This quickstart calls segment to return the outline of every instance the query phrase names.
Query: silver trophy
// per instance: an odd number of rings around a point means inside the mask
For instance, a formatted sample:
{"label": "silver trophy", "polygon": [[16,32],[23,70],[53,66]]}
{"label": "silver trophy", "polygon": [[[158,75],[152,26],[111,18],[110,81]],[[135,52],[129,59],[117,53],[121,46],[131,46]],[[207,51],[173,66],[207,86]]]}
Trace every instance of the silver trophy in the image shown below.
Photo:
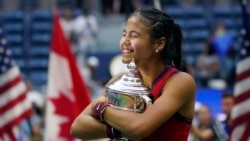
{"label": "silver trophy", "polygon": [[[152,105],[152,96],[150,91],[149,88],[144,86],[142,82],[142,80],[136,68],[135,62],[134,59],[127,65],[127,70],[128,68],[129,72],[123,75],[117,80],[106,85],[106,91],[108,102],[112,107],[122,110],[137,112],[144,112],[146,108]],[[127,139],[125,138],[122,138],[118,139],[114,139],[111,141],[127,141]]]}
{"label": "silver trophy", "polygon": [[142,82],[142,80],[136,68],[136,65],[134,59],[127,65],[129,72],[123,75],[117,80],[106,85],[106,91],[108,102],[111,106],[118,109],[136,112],[144,112],[146,108],[152,104],[151,96],[152,97],[150,90],[149,89],[149,88],[144,86]]}

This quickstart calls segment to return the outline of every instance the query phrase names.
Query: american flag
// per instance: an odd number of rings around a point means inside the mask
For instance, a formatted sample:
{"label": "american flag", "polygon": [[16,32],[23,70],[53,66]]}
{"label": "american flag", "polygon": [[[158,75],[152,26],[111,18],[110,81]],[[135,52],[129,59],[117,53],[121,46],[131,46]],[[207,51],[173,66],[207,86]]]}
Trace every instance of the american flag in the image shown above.
{"label": "american flag", "polygon": [[26,100],[26,88],[24,83],[22,80],[19,69],[12,58],[11,57],[11,52],[9,48],[7,46],[7,41],[5,37],[4,36],[3,30],[0,24],[0,141],[16,141],[17,139],[19,130],[18,126],[20,122],[30,116],[32,112],[32,108],[30,103]]}
{"label": "american flag", "polygon": [[247,10],[247,0],[241,0],[242,15],[243,23],[243,27],[241,30],[241,35],[243,39],[239,51],[239,58],[237,62],[236,69],[236,81],[234,90],[235,100],[235,104],[232,113],[231,117],[232,121],[232,126],[231,141],[250,141],[250,31],[249,16]]}

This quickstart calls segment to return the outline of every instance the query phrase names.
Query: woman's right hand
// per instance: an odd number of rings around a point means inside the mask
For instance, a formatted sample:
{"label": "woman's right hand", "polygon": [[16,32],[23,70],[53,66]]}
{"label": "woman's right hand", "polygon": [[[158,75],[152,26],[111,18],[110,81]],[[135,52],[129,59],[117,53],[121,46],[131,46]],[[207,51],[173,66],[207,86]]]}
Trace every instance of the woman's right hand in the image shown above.
{"label": "woman's right hand", "polygon": [[97,98],[98,99],[93,100],[91,104],[91,109],[93,113],[95,106],[98,102],[108,102],[107,99],[107,97],[103,95]]}

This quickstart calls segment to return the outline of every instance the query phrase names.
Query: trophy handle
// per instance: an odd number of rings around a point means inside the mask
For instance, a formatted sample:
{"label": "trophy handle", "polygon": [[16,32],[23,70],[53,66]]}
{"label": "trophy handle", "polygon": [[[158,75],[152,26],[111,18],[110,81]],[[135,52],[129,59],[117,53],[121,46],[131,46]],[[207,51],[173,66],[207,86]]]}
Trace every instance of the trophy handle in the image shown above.
{"label": "trophy handle", "polygon": [[144,101],[146,105],[146,109],[147,108],[151,105],[152,105],[152,100],[146,95],[142,95],[141,97]]}

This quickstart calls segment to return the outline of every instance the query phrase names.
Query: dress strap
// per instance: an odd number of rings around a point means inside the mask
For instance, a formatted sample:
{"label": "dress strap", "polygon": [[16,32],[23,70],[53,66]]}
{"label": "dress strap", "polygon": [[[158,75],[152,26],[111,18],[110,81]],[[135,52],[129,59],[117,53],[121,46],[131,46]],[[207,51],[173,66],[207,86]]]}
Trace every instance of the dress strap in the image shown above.
{"label": "dress strap", "polygon": [[154,100],[155,100],[161,95],[163,86],[164,86],[166,82],[171,76],[177,72],[178,72],[178,70],[174,68],[171,67],[163,76],[159,79],[158,80],[154,85],[152,90],[151,91],[152,95],[154,96]]}

